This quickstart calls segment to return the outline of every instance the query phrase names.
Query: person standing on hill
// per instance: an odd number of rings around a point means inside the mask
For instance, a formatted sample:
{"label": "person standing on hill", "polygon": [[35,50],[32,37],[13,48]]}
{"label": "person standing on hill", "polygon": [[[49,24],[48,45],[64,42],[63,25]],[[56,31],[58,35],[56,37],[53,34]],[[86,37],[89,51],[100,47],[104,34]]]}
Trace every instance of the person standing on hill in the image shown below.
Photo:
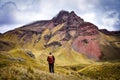
{"label": "person standing on hill", "polygon": [[55,58],[52,54],[51,52],[50,52],[47,58],[48,63],[49,65],[49,69],[50,73],[54,73],[54,66]]}

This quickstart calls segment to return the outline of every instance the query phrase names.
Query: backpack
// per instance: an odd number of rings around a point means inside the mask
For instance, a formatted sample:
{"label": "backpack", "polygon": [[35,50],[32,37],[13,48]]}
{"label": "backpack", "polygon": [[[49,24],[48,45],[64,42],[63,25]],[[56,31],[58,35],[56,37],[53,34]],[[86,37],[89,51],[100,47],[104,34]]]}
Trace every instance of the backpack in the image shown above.
{"label": "backpack", "polygon": [[50,63],[54,63],[54,61],[53,56],[48,56],[48,62]]}

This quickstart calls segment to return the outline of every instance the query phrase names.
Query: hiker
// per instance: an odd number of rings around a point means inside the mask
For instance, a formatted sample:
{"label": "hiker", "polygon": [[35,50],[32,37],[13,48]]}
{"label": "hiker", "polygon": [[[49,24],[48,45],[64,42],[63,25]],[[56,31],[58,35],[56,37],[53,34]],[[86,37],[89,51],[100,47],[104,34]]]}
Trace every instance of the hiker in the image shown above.
{"label": "hiker", "polygon": [[50,52],[47,58],[48,63],[49,65],[49,69],[50,73],[54,73],[54,66],[55,58],[52,54],[51,52]]}

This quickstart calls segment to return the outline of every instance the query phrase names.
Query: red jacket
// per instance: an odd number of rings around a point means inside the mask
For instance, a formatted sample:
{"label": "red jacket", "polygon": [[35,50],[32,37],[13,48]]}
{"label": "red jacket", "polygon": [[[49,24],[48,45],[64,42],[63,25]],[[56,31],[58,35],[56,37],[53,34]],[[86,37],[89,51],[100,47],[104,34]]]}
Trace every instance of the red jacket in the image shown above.
{"label": "red jacket", "polygon": [[48,63],[53,64],[55,61],[55,57],[53,55],[49,55],[47,58]]}

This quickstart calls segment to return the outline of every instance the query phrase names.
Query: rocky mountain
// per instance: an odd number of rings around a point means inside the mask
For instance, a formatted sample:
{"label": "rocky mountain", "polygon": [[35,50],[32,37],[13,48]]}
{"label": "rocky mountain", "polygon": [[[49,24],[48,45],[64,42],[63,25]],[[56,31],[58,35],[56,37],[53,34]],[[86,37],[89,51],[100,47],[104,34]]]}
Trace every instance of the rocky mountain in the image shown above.
{"label": "rocky mountain", "polygon": [[[78,54],[81,54],[85,56],[90,59],[98,60],[107,59],[119,59],[120,57],[120,31],[115,32],[110,32],[104,29],[102,31],[100,28],[99,30],[97,26],[89,22],[84,21],[81,17],[77,16],[75,12],[74,11],[70,12],[66,11],[60,11],[57,15],[50,20],[37,21],[30,24],[25,25],[21,27],[11,31],[9,31],[5,33],[0,36],[0,50],[3,51],[10,50],[16,48],[20,48],[27,49],[37,54],[36,52],[45,50],[49,52],[57,53],[58,50],[59,55],[62,55],[64,52],[64,55],[69,54],[75,52]],[[64,50],[64,49],[66,49],[65,53]]]}
{"label": "rocky mountain", "polygon": [[[77,16],[75,12],[61,11],[55,16],[55,17],[50,20],[37,21],[23,26],[0,35],[0,80],[119,80],[120,78],[119,74],[120,72],[120,31],[109,31],[105,29],[100,29],[95,25],[89,22],[84,21],[81,17]],[[51,52],[52,52],[55,57],[55,74],[49,73],[48,64],[46,59],[50,51]]]}

